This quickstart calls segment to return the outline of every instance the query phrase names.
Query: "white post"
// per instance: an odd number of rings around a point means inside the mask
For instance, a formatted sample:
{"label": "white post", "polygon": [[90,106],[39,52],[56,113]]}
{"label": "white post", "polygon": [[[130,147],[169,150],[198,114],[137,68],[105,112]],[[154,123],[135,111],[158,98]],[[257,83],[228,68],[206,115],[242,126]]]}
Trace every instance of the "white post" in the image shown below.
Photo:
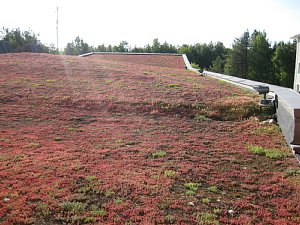
{"label": "white post", "polygon": [[295,71],[294,78],[294,90],[298,92],[300,92],[300,34],[293,36],[293,39],[297,41],[296,52]]}
{"label": "white post", "polygon": [[58,5],[57,7],[57,13],[56,24],[56,28],[57,42],[57,51],[59,51],[59,47],[58,44],[59,46],[59,42],[58,39],[59,41],[58,30],[58,21],[59,23],[58,18],[59,20],[58,13]]}

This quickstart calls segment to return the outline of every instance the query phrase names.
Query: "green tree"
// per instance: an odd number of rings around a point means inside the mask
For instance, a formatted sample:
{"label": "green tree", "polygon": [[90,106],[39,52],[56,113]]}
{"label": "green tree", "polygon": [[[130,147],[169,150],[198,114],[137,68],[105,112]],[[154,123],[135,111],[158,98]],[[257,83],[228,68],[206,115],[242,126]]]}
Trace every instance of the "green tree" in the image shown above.
{"label": "green tree", "polygon": [[178,53],[183,54],[185,54],[190,56],[191,54],[191,47],[189,45],[185,44],[183,45],[178,49]]}
{"label": "green tree", "polygon": [[1,36],[3,40],[9,42],[13,49],[17,49],[15,50],[18,51],[25,47],[26,44],[37,44],[38,40],[36,35],[31,31],[22,31],[18,28],[11,30],[10,30],[7,28],[3,28],[1,32]]}
{"label": "green tree", "polygon": [[160,47],[160,52],[163,53],[177,53],[177,51],[176,47],[170,44],[169,44],[165,41]]}
{"label": "green tree", "polygon": [[214,72],[220,73],[224,73],[224,69],[226,61],[227,53],[228,55],[228,50],[224,45],[222,42],[218,42],[214,45],[213,56],[213,60],[211,63],[211,65],[210,70]]}
{"label": "green tree", "polygon": [[223,43],[219,42],[215,44],[211,42],[212,43],[206,44],[207,43],[202,44],[198,43],[194,45],[186,45],[186,44],[179,47],[178,52],[182,54],[186,54],[190,61],[198,65],[202,68],[209,69],[213,67],[213,62],[219,57],[218,61],[220,64],[221,60],[223,65],[220,67],[224,68],[224,63],[227,52],[228,51],[223,44]]}
{"label": "green tree", "polygon": [[151,48],[151,52],[156,53],[160,53],[161,51],[161,46],[159,40],[158,42],[158,38],[155,38],[153,41]]}
{"label": "green tree", "polygon": [[266,33],[264,32],[260,32],[255,30],[251,36],[249,53],[248,58],[249,58],[248,63],[248,70],[249,72],[247,78],[258,81],[269,83],[276,83],[276,77],[272,75],[272,61],[271,63],[272,53],[271,45],[269,42],[266,37]]}
{"label": "green tree", "polygon": [[107,52],[112,52],[113,48],[112,45],[108,45],[107,50]]}
{"label": "green tree", "polygon": [[224,73],[224,66],[226,61],[225,60],[225,59],[220,56],[216,56],[218,57],[212,62],[212,65],[210,69],[213,72],[220,73]]}
{"label": "green tree", "polygon": [[226,60],[225,69],[225,73],[231,75],[238,76],[236,77],[248,78],[248,53],[250,45],[250,36],[248,31],[246,31],[240,38],[236,38],[233,43],[232,48]]}
{"label": "green tree", "polygon": [[121,41],[119,44],[119,45],[113,47],[113,51],[116,52],[128,52],[129,50],[129,45],[127,41]]}
{"label": "green tree", "polygon": [[38,35],[34,33],[34,32],[30,30],[26,31],[23,31],[18,28],[10,30],[11,29],[6,28],[2,28],[0,32],[0,36],[2,40],[7,41],[15,52],[19,52],[30,51],[30,45],[39,45],[41,51],[46,53],[50,53],[51,46],[49,47],[41,43],[38,39]]}
{"label": "green tree", "polygon": [[146,51],[146,46],[145,48],[134,46],[134,48],[130,50],[132,51],[130,52],[141,53],[142,53]]}
{"label": "green tree", "polygon": [[107,51],[107,47],[103,44],[102,45],[98,45],[97,49],[96,47],[95,50],[95,51],[100,52],[106,52]]}
{"label": "green tree", "polygon": [[67,43],[67,45],[64,50],[64,53],[68,55],[79,55],[87,53],[92,51],[94,49],[91,47],[86,43],[78,36],[70,43]]}
{"label": "green tree", "polygon": [[151,48],[150,44],[147,44],[144,48],[146,53],[151,53],[152,52],[152,48]]}
{"label": "green tree", "polygon": [[277,79],[280,86],[284,86],[286,87],[293,88],[294,78],[295,61],[296,49],[296,43],[288,43],[280,42],[274,46],[275,50],[272,57],[272,61],[274,68],[275,75]]}

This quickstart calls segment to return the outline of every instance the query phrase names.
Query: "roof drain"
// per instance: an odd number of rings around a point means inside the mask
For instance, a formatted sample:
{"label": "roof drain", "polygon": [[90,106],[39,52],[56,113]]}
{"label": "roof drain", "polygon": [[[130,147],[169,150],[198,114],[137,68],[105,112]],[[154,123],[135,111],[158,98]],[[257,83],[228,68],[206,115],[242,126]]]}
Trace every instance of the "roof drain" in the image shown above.
{"label": "roof drain", "polygon": [[262,95],[262,99],[261,97],[259,105],[260,104],[262,106],[269,106],[273,101],[274,103],[274,101],[273,97],[272,99],[267,99],[267,94],[268,94],[270,90],[268,86],[260,85],[255,85],[251,87],[260,94]]}

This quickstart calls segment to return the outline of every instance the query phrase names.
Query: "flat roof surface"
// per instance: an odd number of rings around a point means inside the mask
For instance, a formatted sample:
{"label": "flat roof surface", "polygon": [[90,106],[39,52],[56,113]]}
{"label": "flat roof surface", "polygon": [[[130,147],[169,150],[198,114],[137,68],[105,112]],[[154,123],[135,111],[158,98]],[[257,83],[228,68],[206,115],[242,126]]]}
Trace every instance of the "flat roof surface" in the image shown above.
{"label": "flat roof surface", "polygon": [[181,68],[165,67],[165,57],[158,56],[157,61],[162,64],[148,65],[148,61],[140,62],[97,57],[82,57],[26,53],[0,55],[0,219],[3,224],[61,224],[65,223],[116,224],[199,224],[208,223],[223,224],[269,224],[282,223],[299,224],[300,192],[300,177],[298,164],[287,146],[278,126],[271,124],[262,124],[258,119],[258,95],[209,77],[204,77]]}

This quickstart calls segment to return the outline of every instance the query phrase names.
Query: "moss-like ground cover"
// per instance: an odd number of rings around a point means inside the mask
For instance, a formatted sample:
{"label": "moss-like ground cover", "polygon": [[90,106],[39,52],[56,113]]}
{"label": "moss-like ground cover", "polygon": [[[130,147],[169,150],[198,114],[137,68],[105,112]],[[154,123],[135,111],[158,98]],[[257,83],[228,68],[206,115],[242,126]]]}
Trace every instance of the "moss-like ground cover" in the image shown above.
{"label": "moss-like ground cover", "polygon": [[[199,224],[300,224],[300,173],[296,162],[277,127],[263,125],[254,118],[259,114],[258,97],[233,86],[189,72],[179,66],[166,66],[173,61],[157,55],[154,64],[122,58],[89,57],[85,58],[24,53],[0,55],[0,224]],[[284,152],[278,157],[267,157],[273,152]]]}

